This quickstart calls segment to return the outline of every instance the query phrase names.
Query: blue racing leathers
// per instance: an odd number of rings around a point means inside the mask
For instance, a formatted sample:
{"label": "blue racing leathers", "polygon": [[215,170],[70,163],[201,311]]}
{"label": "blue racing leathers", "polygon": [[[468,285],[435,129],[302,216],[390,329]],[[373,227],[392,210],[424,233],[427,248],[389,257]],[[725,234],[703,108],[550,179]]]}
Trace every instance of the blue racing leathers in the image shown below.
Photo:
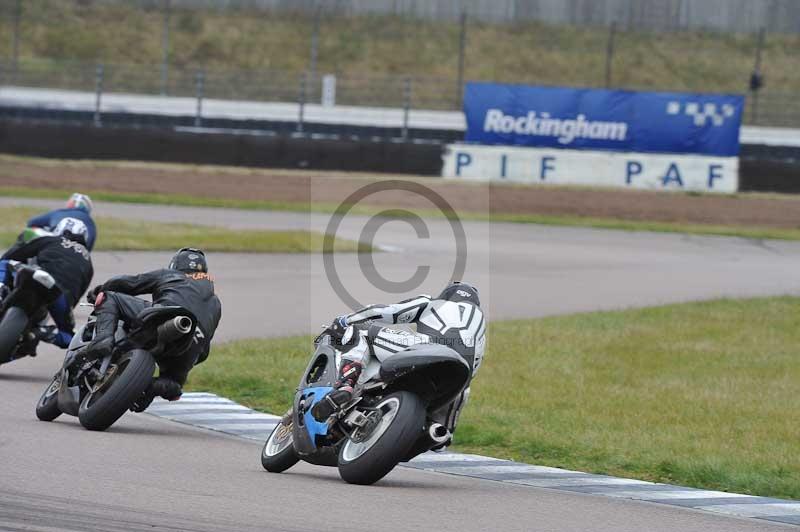
{"label": "blue racing leathers", "polygon": [[81,209],[71,209],[65,208],[48,212],[34,217],[29,220],[27,224],[28,227],[40,227],[52,231],[64,218],[75,218],[83,222],[87,227],[88,232],[86,236],[87,244],[87,248],[90,252],[94,246],[97,234],[96,226],[90,214]]}

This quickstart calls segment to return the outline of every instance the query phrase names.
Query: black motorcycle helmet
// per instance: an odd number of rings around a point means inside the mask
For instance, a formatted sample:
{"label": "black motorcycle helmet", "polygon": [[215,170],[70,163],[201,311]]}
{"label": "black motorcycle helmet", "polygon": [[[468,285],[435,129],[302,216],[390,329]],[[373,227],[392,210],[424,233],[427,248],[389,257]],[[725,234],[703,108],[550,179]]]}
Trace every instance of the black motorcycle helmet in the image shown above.
{"label": "black motorcycle helmet", "polygon": [[480,307],[480,302],[478,289],[468,283],[457,281],[452,281],[439,295],[437,299],[457,302],[461,301],[470,302]]}
{"label": "black motorcycle helmet", "polygon": [[208,273],[208,265],[203,251],[195,248],[182,248],[174,255],[169,264],[168,268],[187,273],[197,272]]}

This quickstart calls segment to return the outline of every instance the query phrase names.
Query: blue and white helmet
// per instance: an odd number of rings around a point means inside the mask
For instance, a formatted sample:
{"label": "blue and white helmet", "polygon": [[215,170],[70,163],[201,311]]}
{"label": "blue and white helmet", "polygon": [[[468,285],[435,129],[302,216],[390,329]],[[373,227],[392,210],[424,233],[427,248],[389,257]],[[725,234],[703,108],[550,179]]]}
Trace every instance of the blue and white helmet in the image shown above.
{"label": "blue and white helmet", "polygon": [[88,228],[84,222],[75,218],[68,217],[61,220],[57,225],[53,231],[54,235],[60,236],[69,240],[81,243],[85,246],[87,242]]}
{"label": "blue and white helmet", "polygon": [[84,211],[90,214],[93,208],[93,204],[91,198],[87,195],[79,193],[74,193],[69,199],[66,205],[67,209],[79,209]]}

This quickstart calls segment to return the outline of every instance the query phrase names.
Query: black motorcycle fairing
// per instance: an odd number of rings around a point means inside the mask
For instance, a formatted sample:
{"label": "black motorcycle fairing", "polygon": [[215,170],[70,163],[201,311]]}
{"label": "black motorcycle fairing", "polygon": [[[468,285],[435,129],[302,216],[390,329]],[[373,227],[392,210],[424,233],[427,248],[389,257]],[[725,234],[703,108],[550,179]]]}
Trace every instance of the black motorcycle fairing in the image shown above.
{"label": "black motorcycle fairing", "polygon": [[63,374],[61,384],[58,392],[58,396],[57,400],[59,409],[64,413],[74,416],[78,416],[79,407],[81,399],[80,394],[80,386],[67,386],[65,378]]}
{"label": "black motorcycle fairing", "polygon": [[[64,361],[61,371],[61,386],[58,392],[58,407],[63,413],[77,417],[83,397],[87,391],[86,372],[72,366],[75,357],[85,349],[94,338],[95,326],[95,320],[91,318],[88,323],[77,330],[64,356]],[[118,347],[111,355],[95,362],[94,369],[89,370],[101,375],[105,373],[111,363],[131,348],[135,348],[136,340],[146,340],[151,343],[157,340],[156,328],[162,323],[176,316],[187,315],[192,318],[191,313],[180,307],[156,307],[153,311],[149,312],[140,320],[133,324],[135,328],[128,328],[124,322],[120,321],[115,334],[115,343]],[[192,342],[193,335],[188,333],[185,342]],[[139,337],[132,336],[138,332]]]}
{"label": "black motorcycle fairing", "polygon": [[95,325],[95,321],[91,321],[77,329],[67,349],[67,354],[68,356],[75,351],[88,345],[92,339]]}
{"label": "black motorcycle fairing", "polygon": [[72,378],[68,369],[74,360],[76,355],[86,347],[92,339],[95,325],[95,321],[89,321],[88,323],[80,327],[73,336],[72,340],[67,348],[64,359],[61,371],[61,382],[57,399],[59,408],[62,412],[70,415],[77,416],[81,399],[80,382]]}
{"label": "black motorcycle fairing", "polygon": [[465,389],[471,379],[471,371],[467,362],[454,350],[448,347],[434,344],[418,344],[393,355],[381,363],[380,376],[383,381],[388,384],[390,390],[406,390],[414,392],[428,404],[429,408],[436,408],[452,400]]}
{"label": "black motorcycle fairing", "polygon": [[310,464],[331,467],[336,467],[338,464],[338,456],[339,448],[336,446],[330,446],[317,449],[314,454],[307,455],[303,455],[303,460]]}

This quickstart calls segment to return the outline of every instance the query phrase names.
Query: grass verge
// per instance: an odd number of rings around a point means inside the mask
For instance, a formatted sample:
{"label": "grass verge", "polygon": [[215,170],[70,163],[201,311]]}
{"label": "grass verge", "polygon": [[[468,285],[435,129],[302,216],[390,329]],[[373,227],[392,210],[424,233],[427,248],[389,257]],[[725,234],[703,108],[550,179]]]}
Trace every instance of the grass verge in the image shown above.
{"label": "grass verge", "polygon": [[[637,231],[724,236],[759,239],[800,240],[800,228],[781,228],[762,226],[717,225],[693,223],[645,221],[560,215],[458,212],[457,216],[464,221],[484,221],[595,228],[614,230]],[[241,200],[225,198],[212,198],[186,195],[113,193],[101,191],[85,190],[96,201],[116,203],[134,203],[257,210],[333,213],[339,204],[329,203],[288,202],[257,200]],[[0,187],[0,196],[26,198],[63,199],[72,189],[57,190],[53,189],[44,190],[20,187]],[[444,218],[440,211],[429,209],[409,209],[396,211],[397,216],[406,216],[411,213],[428,218]],[[385,206],[356,205],[349,213],[370,216],[387,210]]]}
{"label": "grass verge", "polygon": [[[209,251],[220,252],[299,253],[322,252],[324,235],[306,231],[281,231],[233,230],[216,227],[128,220],[101,217],[96,220],[99,234],[95,249],[99,251],[145,251],[172,250],[189,245]],[[0,246],[10,247],[29,218],[39,213],[40,209],[25,207],[0,207]],[[334,244],[334,252],[368,251],[370,247],[364,244],[338,238]]]}
{"label": "grass verge", "polygon": [[[455,81],[457,77],[460,34],[459,21],[387,15],[346,15],[341,11],[324,16],[319,28],[317,70],[358,77],[366,73],[382,76],[439,77],[433,102],[439,102],[452,90],[450,105],[456,104]],[[70,2],[62,0],[27,0],[21,3],[20,58],[44,63],[68,60],[156,66],[162,61],[163,11],[153,3],[143,9],[135,2]],[[312,39],[313,17],[293,10],[208,9],[175,7],[169,20],[171,69],[205,67],[211,73],[235,69],[297,73],[308,68],[309,45]],[[608,29],[516,21],[512,24],[492,24],[480,21],[480,13],[469,17],[465,53],[468,79],[553,84],[599,85],[604,83]],[[632,31],[623,25],[615,31],[612,86],[685,90],[742,91],[752,65],[758,36],[697,30],[673,32]],[[763,67],[770,89],[786,92],[796,91],[800,84],[795,62],[799,36],[770,32],[763,46]],[[249,76],[212,76],[216,93],[261,97],[265,89]],[[159,68],[141,68],[133,79],[108,68],[108,85],[158,90],[160,78]],[[0,35],[13,35],[12,1],[0,21]],[[191,84],[171,74],[169,92],[191,90]],[[0,39],[0,57],[12,56],[12,39]],[[77,76],[53,77],[65,87],[75,86]],[[501,7],[486,1],[480,11],[495,9],[499,15]],[[340,90],[339,99],[349,98],[346,90]]]}
{"label": "grass verge", "polygon": [[[800,298],[783,297],[742,300],[722,300],[613,312],[601,312],[523,321],[492,323],[488,352],[456,435],[456,449],[551,466],[757,495],[800,499],[800,361],[798,357]],[[244,340],[217,346],[209,363],[199,366],[190,377],[190,389],[210,390],[261,410],[282,414],[290,403],[293,391],[310,355],[311,336],[268,340]]]}

